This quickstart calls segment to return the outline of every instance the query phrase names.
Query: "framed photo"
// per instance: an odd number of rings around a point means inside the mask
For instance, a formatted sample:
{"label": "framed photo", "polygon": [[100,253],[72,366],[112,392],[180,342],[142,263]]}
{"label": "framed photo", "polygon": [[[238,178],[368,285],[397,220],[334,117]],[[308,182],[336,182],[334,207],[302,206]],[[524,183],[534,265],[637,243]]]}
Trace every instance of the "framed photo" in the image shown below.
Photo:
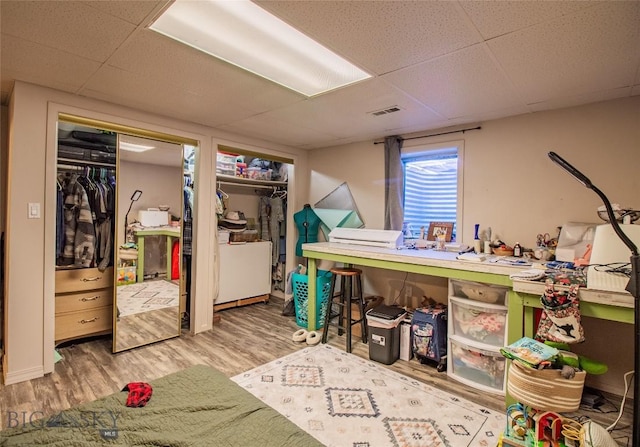
{"label": "framed photo", "polygon": [[452,237],[453,226],[453,222],[432,222],[429,227],[427,236],[427,240],[432,241],[436,241],[438,235],[445,235],[445,242],[450,242]]}

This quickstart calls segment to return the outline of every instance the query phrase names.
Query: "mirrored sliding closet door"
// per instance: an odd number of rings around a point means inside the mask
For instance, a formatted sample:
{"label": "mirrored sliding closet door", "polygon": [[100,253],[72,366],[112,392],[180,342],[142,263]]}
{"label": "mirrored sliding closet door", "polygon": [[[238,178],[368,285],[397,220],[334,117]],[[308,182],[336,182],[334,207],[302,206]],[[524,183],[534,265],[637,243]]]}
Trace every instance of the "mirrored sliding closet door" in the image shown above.
{"label": "mirrored sliding closet door", "polygon": [[182,266],[182,241],[185,175],[184,145],[124,134],[118,134],[118,178],[115,239],[115,277],[113,351],[117,352],[180,335],[181,326]]}

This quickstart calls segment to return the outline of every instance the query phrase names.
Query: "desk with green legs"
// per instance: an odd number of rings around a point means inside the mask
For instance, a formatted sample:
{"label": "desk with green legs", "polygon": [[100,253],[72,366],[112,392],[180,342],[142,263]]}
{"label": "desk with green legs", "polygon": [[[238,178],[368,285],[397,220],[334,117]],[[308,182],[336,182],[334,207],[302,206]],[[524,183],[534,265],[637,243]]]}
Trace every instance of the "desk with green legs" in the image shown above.
{"label": "desk with green legs", "polygon": [[[536,308],[540,308],[540,297],[545,289],[542,282],[511,280],[509,275],[529,267],[515,266],[493,262],[479,262],[456,260],[457,253],[429,250],[395,249],[337,243],[320,242],[302,244],[303,256],[308,259],[308,330],[316,330],[316,315],[317,261],[330,261],[347,265],[370,267],[506,286],[511,289],[508,294],[507,333],[507,343],[509,344],[524,336],[532,337],[535,331],[534,324],[534,313]],[[633,324],[634,320],[634,303],[631,294],[582,289],[579,292],[581,314],[585,316]],[[514,403],[507,395],[506,404]]]}
{"label": "desk with green legs", "polygon": [[138,248],[137,279],[137,282],[143,282],[144,278],[145,241],[145,238],[149,236],[162,236],[166,237],[167,275],[167,279],[171,280],[172,264],[172,241],[180,238],[181,234],[180,227],[168,227],[152,227],[135,230],[136,241]]}

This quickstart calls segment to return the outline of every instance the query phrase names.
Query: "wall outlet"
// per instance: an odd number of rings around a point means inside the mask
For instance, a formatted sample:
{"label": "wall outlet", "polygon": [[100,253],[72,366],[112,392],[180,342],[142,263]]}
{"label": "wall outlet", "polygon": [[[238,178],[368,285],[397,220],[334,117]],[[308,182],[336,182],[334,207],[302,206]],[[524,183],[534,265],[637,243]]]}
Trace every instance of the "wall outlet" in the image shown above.
{"label": "wall outlet", "polygon": [[413,296],[412,286],[411,285],[407,285],[405,288],[405,298],[409,298]]}

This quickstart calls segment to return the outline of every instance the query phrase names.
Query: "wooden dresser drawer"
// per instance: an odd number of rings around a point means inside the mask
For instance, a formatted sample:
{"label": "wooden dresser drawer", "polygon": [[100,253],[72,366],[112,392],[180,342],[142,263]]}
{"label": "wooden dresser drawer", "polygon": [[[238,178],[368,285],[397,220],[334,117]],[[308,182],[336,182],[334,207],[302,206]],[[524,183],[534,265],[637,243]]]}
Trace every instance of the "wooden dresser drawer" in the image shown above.
{"label": "wooden dresser drawer", "polygon": [[112,316],[112,305],[93,309],[56,315],[55,322],[55,338],[56,342],[90,335],[98,333],[106,333],[111,332],[113,323]]}
{"label": "wooden dresser drawer", "polygon": [[109,267],[103,273],[96,268],[85,268],[57,270],[55,276],[55,294],[63,293],[74,292],[85,290],[99,289],[111,287],[113,283],[113,268]]}
{"label": "wooden dresser drawer", "polygon": [[107,289],[102,289],[57,295],[55,299],[56,303],[55,308],[56,315],[62,313],[87,310],[100,307],[111,306],[113,301],[113,288],[105,288]]}

